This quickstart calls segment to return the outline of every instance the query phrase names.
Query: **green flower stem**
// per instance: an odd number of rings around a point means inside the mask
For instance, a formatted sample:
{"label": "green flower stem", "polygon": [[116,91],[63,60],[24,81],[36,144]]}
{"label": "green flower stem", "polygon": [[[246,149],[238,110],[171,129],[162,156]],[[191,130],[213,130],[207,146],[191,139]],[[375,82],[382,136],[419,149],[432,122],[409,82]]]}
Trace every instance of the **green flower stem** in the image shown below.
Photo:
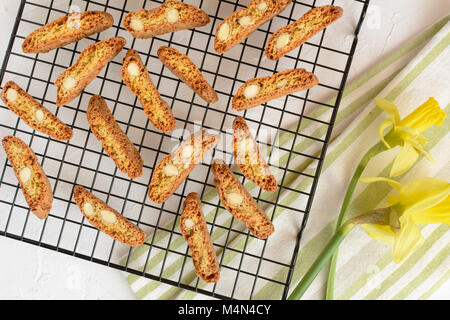
{"label": "green flower stem", "polygon": [[[375,209],[350,219],[343,224],[338,230],[333,237],[325,247],[321,253],[316,259],[301,281],[288,298],[290,300],[296,300],[301,298],[312,282],[327,262],[336,251],[340,244],[348,233],[352,230],[354,226],[362,224],[370,224],[391,225],[393,221],[392,216],[392,211],[390,207]],[[396,225],[395,220],[393,225]]]}
{"label": "green flower stem", "polygon": [[308,271],[294,290],[288,298],[288,300],[297,300],[301,298],[310,285],[338,247],[348,233],[355,225],[354,223],[349,221],[342,226],[336,233],[326,246],[321,253],[316,259]]}
{"label": "green flower stem", "polygon": [[[347,210],[350,203],[358,181],[360,180],[361,176],[369,161],[375,156],[382,152],[387,150],[387,147],[380,141],[368,150],[364,156],[363,156],[354,173],[346,192],[337,221],[336,229],[339,229],[345,216]],[[331,258],[327,283],[326,294],[326,300],[334,300],[334,283],[338,250],[336,249],[334,253]]]}

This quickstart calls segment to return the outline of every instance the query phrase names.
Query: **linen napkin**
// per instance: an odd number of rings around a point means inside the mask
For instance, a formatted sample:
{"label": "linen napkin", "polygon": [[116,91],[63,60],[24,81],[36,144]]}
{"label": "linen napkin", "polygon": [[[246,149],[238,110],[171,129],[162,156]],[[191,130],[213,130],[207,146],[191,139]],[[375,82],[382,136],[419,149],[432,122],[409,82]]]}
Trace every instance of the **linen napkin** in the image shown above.
{"label": "linen napkin", "polygon": [[[450,17],[447,16],[375,66],[346,87],[323,168],[307,226],[304,232],[291,283],[291,290],[295,287],[334,232],[336,218],[351,176],[360,158],[378,140],[377,127],[387,116],[372,103],[374,97],[384,97],[394,102],[398,107],[402,117],[432,96],[436,98],[446,113],[450,114],[450,94],[448,90],[450,55]],[[357,228],[351,232],[340,246],[336,277],[335,292],[336,299],[426,299],[434,294],[449,278],[450,228],[446,225],[427,225],[422,230],[425,240],[424,245],[408,257],[402,264],[397,265],[391,260],[390,245],[370,239],[362,229]],[[427,149],[436,160],[436,165],[421,158],[414,168],[402,178],[401,183],[424,176],[438,176],[444,179],[450,179],[448,153],[450,146],[449,128],[450,118],[448,116],[441,127],[428,129],[425,133],[428,139]],[[127,281],[138,299],[208,299],[209,297],[190,291],[124,272]],[[146,246],[141,246],[121,261],[124,265],[141,270],[150,270],[154,268],[164,268],[165,275],[176,275],[182,269],[192,269],[192,261],[182,263],[168,254],[162,266],[163,253],[155,250],[152,254]],[[305,199],[283,190],[274,219],[275,229],[284,231],[272,236],[279,247],[280,243],[293,243],[299,227],[299,217],[288,213],[286,207],[303,207]],[[391,189],[359,183],[348,211],[349,215],[361,213],[384,204]],[[362,176],[387,176],[396,150],[383,153],[371,162]],[[279,299],[284,288],[273,281],[259,281],[253,288],[253,299]],[[304,299],[323,299],[327,275],[322,271],[305,295]],[[265,277],[283,282],[287,274],[287,269],[269,265],[263,272]],[[232,265],[240,262],[241,268],[251,268],[252,260],[244,261],[233,254],[220,258],[223,264]],[[288,182],[291,189],[308,190],[312,181],[300,177]],[[326,127],[304,121],[299,129],[315,133],[325,132]],[[301,140],[292,147],[299,152],[306,150],[314,152],[314,147]],[[292,163],[307,170],[314,170],[315,163],[308,164],[301,159],[294,159]],[[181,237],[171,237],[171,248],[176,251],[184,241]],[[276,252],[275,246],[269,244],[267,250],[271,254],[278,254],[287,259],[292,252]],[[292,137],[279,136],[279,145],[292,146]],[[246,244],[246,251],[258,250],[260,243],[255,242]],[[233,240],[231,245],[242,249],[243,240],[238,237]],[[191,279],[187,279],[199,288],[211,286],[197,282],[190,272]],[[249,292],[233,292],[236,298],[247,298]],[[220,281],[226,282],[233,278],[222,272]],[[156,237],[150,240],[157,244],[168,239]],[[313,110],[311,116],[321,118],[320,110]],[[210,200],[218,196],[211,193],[206,195]],[[270,159],[281,163],[283,159]],[[232,287],[234,279],[227,284]]]}

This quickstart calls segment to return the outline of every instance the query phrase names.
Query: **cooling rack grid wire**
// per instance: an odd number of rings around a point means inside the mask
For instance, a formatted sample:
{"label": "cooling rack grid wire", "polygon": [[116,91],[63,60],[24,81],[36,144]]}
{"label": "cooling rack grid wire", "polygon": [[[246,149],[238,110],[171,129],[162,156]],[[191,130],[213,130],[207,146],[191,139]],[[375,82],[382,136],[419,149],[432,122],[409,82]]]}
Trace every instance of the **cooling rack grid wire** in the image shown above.
{"label": "cooling rack grid wire", "polygon": [[[0,108],[0,128],[2,136],[17,135],[32,147],[49,178],[54,194],[53,206],[48,218],[41,221],[30,212],[5,154],[1,152],[0,229],[1,235],[74,256],[182,288],[223,299],[258,299],[258,292],[270,283],[273,296],[286,299],[302,233],[307,221],[328,144],[357,42],[357,35],[364,19],[369,1],[310,0],[294,1],[284,11],[234,48],[220,56],[214,50],[214,35],[217,25],[230,13],[245,6],[249,1],[224,0],[220,1],[190,0],[184,1],[202,8],[212,21],[204,27],[159,36],[144,40],[134,39],[121,25],[126,12],[159,6],[163,1],[79,0],[22,0],[0,74],[1,85],[12,79],[73,129],[74,137],[68,142],[57,141],[31,129],[2,104]],[[164,134],[154,128],[143,112],[142,106],[121,80],[120,69],[126,50],[122,51],[79,96],[66,106],[56,107],[56,89],[54,82],[60,73],[75,62],[81,51],[89,44],[115,36],[123,36],[128,41],[124,49],[137,49],[162,97],[172,107],[178,127],[172,133]],[[220,134],[222,140],[211,155],[204,159],[168,201],[159,206],[147,198],[147,187],[155,165],[189,134],[202,127]],[[33,30],[60,16],[76,10],[103,10],[113,15],[115,22],[113,28],[45,54],[24,54],[21,48],[24,38]],[[214,187],[210,163],[212,158],[224,159],[275,224],[276,232],[266,241],[252,236],[241,222],[237,221],[221,206]],[[144,160],[143,177],[131,180],[117,169],[90,130],[86,118],[88,100],[95,93],[104,97],[116,120],[138,149]],[[195,276],[188,248],[179,230],[180,208],[187,194],[193,191],[200,193],[203,208],[221,268],[221,280],[216,284],[207,284]],[[320,84],[312,89],[272,101],[242,113],[231,110],[231,100],[238,88],[250,78],[270,75],[275,72],[299,66],[318,75]],[[296,20],[310,8],[327,4],[335,4],[344,7],[344,17],[277,62],[266,59],[263,48],[269,36],[281,27]],[[140,227],[148,236],[147,242],[135,249],[113,240],[90,225],[81,214],[72,197],[73,187],[78,184],[84,186]],[[236,114],[245,117],[267,158],[280,186],[274,193],[263,192],[243,177],[233,163],[230,128]],[[196,64],[218,93],[219,101],[209,106],[159,62],[156,52],[161,45],[172,46],[187,54]],[[282,230],[277,229],[278,220],[289,226]]]}

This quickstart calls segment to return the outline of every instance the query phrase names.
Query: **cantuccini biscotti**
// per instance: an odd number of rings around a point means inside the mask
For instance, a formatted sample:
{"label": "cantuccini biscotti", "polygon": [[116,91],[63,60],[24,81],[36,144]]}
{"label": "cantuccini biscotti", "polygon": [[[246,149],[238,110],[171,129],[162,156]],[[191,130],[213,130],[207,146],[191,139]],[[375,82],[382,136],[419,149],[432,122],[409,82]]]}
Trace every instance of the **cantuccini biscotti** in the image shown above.
{"label": "cantuccini biscotti", "polygon": [[291,2],[291,0],[251,0],[248,4],[246,9],[239,9],[228,16],[218,25],[216,30],[214,47],[216,51],[221,54],[227,51],[241,42],[260,27],[261,25],[270,20],[286,8]]}
{"label": "cantuccini biscotti", "polygon": [[274,231],[274,227],[271,221],[259,207],[253,198],[236,178],[224,161],[215,159],[212,164],[212,171],[215,177],[214,181],[222,204],[237,220],[243,221],[254,236],[261,239],[265,239],[271,235]]}
{"label": "cantuccini biscotti", "polygon": [[10,110],[21,118],[27,125],[36,130],[48,135],[53,138],[59,140],[70,140],[73,135],[73,131],[65,124],[61,121],[47,109],[43,106],[24,90],[12,81],[8,81],[3,88],[1,95],[2,100]]}
{"label": "cantuccini biscotti", "polygon": [[47,177],[37,159],[33,151],[25,142],[18,138],[13,136],[7,136],[2,139],[2,143],[8,159],[18,180],[26,201],[29,206],[31,211],[40,219],[44,219],[47,217],[52,206],[53,196],[50,183]]}
{"label": "cantuccini biscotti", "polygon": [[244,118],[240,117],[236,117],[233,123],[233,145],[235,161],[240,170],[246,178],[251,180],[260,187],[266,191],[273,192],[277,190],[277,181],[270,171],[269,167],[262,156],[257,144],[250,131]]}
{"label": "cantuccini biscotti", "polygon": [[343,15],[343,10],[341,7],[330,5],[318,7],[312,9],[306,13],[298,20],[276,31],[267,42],[265,48],[266,57],[272,60],[277,60],[290,51],[301,45],[320,31],[338,19]]}
{"label": "cantuccini biscotti", "polygon": [[87,111],[87,118],[93,133],[102,144],[105,151],[114,161],[117,167],[131,178],[135,178],[142,175],[143,165],[143,161],[137,149],[120,127],[115,120],[104,99],[100,95],[95,95],[90,99]]}
{"label": "cantuccini biscotti", "polygon": [[214,283],[218,282],[220,275],[220,270],[205,219],[201,207],[201,203],[198,194],[193,192],[188,194],[184,202],[180,222],[180,229],[183,236],[188,244],[192,258],[196,273],[200,278],[209,283]]}
{"label": "cantuccini biscotti", "polygon": [[218,142],[218,137],[207,133],[206,130],[200,130],[192,135],[170,154],[163,158],[154,169],[148,192],[149,198],[156,203],[161,203],[167,200],[186,178],[195,167],[197,163],[201,162],[204,156],[214,148]]}
{"label": "cantuccini biscotti", "polygon": [[61,106],[68,103],[80,94],[85,87],[97,76],[106,64],[110,61],[121,51],[127,41],[122,37],[117,37],[98,42],[90,45],[80,54],[76,63],[64,71],[57,79],[54,84],[58,87],[57,94],[57,98],[56,105]]}
{"label": "cantuccini biscotti", "polygon": [[217,102],[218,98],[217,94],[213,88],[209,85],[196,65],[185,55],[180,52],[176,49],[165,46],[161,46],[157,52],[158,56],[162,63],[168,68],[194,91],[208,103],[212,103]]}
{"label": "cantuccini biscotti", "polygon": [[232,108],[236,110],[244,110],[254,107],[271,100],[276,99],[295,92],[312,88],[320,82],[314,74],[303,69],[289,69],[270,76],[259,78],[254,78],[249,80],[239,88],[232,101]]}
{"label": "cantuccini biscotti", "polygon": [[114,21],[112,16],[108,13],[100,11],[87,11],[80,13],[70,13],[69,15],[58,18],[51,22],[37,29],[26,37],[22,45],[23,51],[26,53],[45,53],[57,48],[61,47],[107,29],[113,25]]}
{"label": "cantuccini biscotti", "polygon": [[203,26],[209,23],[210,20],[207,14],[202,10],[192,5],[189,5],[179,1],[173,0],[166,0],[161,6],[148,10],[142,9],[137,12],[131,12],[126,15],[123,22],[124,28],[132,34],[136,38],[148,38],[167,33],[175,32],[181,30],[195,28]]}
{"label": "cantuccini biscotti", "polygon": [[104,202],[98,198],[81,186],[75,186],[73,194],[75,201],[81,212],[93,226],[108,235],[114,239],[131,246],[137,246],[145,242],[145,233],[140,228],[133,224],[126,218],[115,210],[110,207]]}
{"label": "cantuccini biscotti", "polygon": [[148,72],[136,50],[129,49],[124,59],[121,72],[122,78],[127,87],[138,97],[143,107],[144,112],[156,128],[164,132],[168,132],[174,129],[176,125],[176,122],[171,110],[167,103],[162,99],[157,89],[153,83]]}

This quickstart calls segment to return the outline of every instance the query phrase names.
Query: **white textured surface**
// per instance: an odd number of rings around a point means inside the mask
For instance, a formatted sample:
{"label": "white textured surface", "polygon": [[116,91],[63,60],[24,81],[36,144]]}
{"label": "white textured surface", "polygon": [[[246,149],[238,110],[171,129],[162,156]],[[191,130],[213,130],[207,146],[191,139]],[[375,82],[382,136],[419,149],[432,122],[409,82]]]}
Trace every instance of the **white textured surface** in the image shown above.
{"label": "white textured surface", "polygon": [[[0,266],[0,299],[14,299],[18,298],[35,299],[129,299],[135,298],[120,272],[89,262],[6,238],[0,236],[0,251],[2,259]],[[447,0],[398,0],[394,1],[380,0],[373,0],[366,22],[361,31],[360,42],[355,56],[350,74],[349,81],[363,73],[377,62],[449,12],[450,4]],[[3,59],[19,3],[18,0],[12,1],[0,1],[0,62]],[[450,283],[436,293],[433,298],[449,299]]]}

